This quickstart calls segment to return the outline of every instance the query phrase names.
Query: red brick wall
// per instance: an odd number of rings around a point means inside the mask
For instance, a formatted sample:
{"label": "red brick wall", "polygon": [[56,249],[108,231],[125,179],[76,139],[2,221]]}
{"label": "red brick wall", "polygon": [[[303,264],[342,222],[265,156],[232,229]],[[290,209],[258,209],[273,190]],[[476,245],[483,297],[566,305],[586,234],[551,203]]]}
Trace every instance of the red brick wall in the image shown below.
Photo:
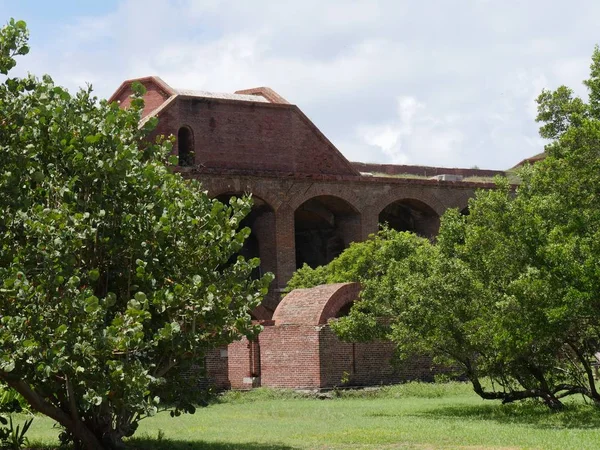
{"label": "red brick wall", "polygon": [[186,124],[193,130],[195,146],[195,162],[205,167],[223,169],[252,170],[258,168],[264,171],[306,173],[319,173],[337,175],[359,175],[351,165],[304,115],[293,105],[242,102],[214,101],[208,99],[178,97],[174,105],[162,113],[159,133],[176,136],[178,128]]}
{"label": "red brick wall", "polygon": [[394,352],[394,344],[389,342],[353,343],[343,342],[339,340],[328,325],[320,330],[320,367],[321,375],[320,388],[330,388],[342,385],[342,380],[347,378],[349,386],[370,386],[382,384],[388,384],[417,379],[430,381],[433,376],[431,361],[428,357],[417,358],[395,367],[391,362]]}
{"label": "red brick wall", "polygon": [[[340,342],[329,326],[285,325],[266,327],[259,337],[260,347],[260,377],[262,386],[277,388],[307,389],[330,388],[342,385],[342,380],[347,377],[349,386],[370,386],[418,379],[431,381],[434,373],[430,359],[425,357],[415,358],[395,367],[391,362],[394,351],[394,344],[387,342],[357,343]],[[248,388],[248,384],[238,383],[244,376],[248,377],[248,353],[240,355],[240,363],[234,363],[234,353],[230,351],[230,380],[232,388]],[[235,371],[236,381],[231,377]],[[229,347],[239,347],[237,343]],[[236,365],[232,372],[232,364]],[[247,341],[243,342],[246,349]]]}
{"label": "red brick wall", "polygon": [[205,357],[206,376],[209,381],[209,385],[213,386],[219,389],[229,389],[231,386],[228,375],[228,367],[227,348],[221,348],[208,351]]}
{"label": "red brick wall", "polygon": [[313,327],[298,325],[285,325],[283,326],[272,326],[266,327],[259,337],[261,360],[261,385],[278,388],[316,388],[320,386],[319,332],[317,327]]}
{"label": "red brick wall", "polygon": [[251,380],[260,376],[260,347],[258,342],[249,342],[245,337],[241,340],[233,343],[228,346],[228,368],[227,375],[232,389],[248,389],[253,387]]}

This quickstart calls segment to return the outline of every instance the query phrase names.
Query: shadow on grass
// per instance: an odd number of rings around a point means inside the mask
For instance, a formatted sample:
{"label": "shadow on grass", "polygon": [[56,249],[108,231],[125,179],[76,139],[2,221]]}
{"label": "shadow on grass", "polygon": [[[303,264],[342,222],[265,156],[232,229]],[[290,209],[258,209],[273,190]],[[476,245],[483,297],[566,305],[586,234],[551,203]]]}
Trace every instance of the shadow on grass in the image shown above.
{"label": "shadow on grass", "polygon": [[484,405],[468,405],[439,407],[421,412],[409,414],[390,414],[383,412],[375,412],[367,415],[371,417],[394,417],[399,418],[408,416],[450,420],[493,421],[502,424],[522,424],[541,429],[593,429],[600,428],[600,408],[591,405],[577,404],[567,404],[564,410],[559,412],[553,412],[543,405],[535,402],[525,402],[518,404],[510,404],[504,405],[497,403],[492,403]]}
{"label": "shadow on grass", "polygon": [[279,444],[247,443],[227,443],[223,442],[185,441],[180,441],[168,439],[161,440],[141,438],[138,439],[134,438],[127,442],[127,449],[130,450],[295,450],[294,447]]}
{"label": "shadow on grass", "polygon": [[589,405],[582,405],[570,404],[561,412],[552,412],[542,404],[531,402],[503,405],[499,404],[452,406],[442,407],[430,410],[420,414],[421,417],[425,416],[440,419],[474,420],[491,421],[503,424],[524,424],[543,429],[555,428],[576,429],[589,429],[600,428],[600,408]]}

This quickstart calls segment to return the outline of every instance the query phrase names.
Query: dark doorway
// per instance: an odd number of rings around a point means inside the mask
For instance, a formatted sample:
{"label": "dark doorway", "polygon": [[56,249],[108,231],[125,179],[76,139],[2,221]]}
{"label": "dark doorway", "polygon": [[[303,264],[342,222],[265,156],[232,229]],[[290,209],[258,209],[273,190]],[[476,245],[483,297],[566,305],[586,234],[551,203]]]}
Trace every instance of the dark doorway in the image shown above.
{"label": "dark doorway", "polygon": [[295,228],[296,267],[300,268],[305,263],[312,267],[328,264],[336,257],[352,242],[360,239],[360,215],[348,202],[333,196],[317,196],[303,203],[294,213]]}

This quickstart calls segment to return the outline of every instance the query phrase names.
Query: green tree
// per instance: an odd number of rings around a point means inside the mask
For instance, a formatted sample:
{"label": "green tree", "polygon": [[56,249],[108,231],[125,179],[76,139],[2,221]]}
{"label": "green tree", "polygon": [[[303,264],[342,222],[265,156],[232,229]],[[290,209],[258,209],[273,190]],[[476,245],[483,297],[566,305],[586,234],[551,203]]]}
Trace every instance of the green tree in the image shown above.
{"label": "green tree", "polygon": [[[590,79],[584,82],[590,94],[587,102],[573,96],[572,91],[563,86],[552,92],[544,90],[538,99],[541,136],[552,140],[546,148],[547,158],[520,171],[521,183],[516,189],[504,179],[498,179],[496,189],[478,192],[469,204],[470,215],[464,217],[452,209],[443,216],[436,244],[423,246],[398,258],[379,262],[387,267],[378,273],[368,273],[361,281],[363,288],[362,296],[349,315],[332,325],[344,339],[367,339],[383,336],[396,342],[400,357],[426,353],[463,370],[480,397],[508,402],[536,397],[553,409],[562,408],[562,397],[578,393],[600,405],[600,398],[592,369],[596,354],[600,349],[600,164],[600,51],[597,47],[593,53]],[[327,281],[344,273],[338,262],[345,258],[343,253],[338,260],[319,270]],[[484,388],[481,377],[492,379],[492,388]],[[359,256],[362,243],[351,251]],[[372,254],[365,243],[364,254]],[[312,279],[307,272],[303,279]]]}
{"label": "green tree", "polygon": [[202,359],[205,351],[259,331],[250,320],[250,312],[263,298],[271,275],[253,281],[251,274],[259,260],[229,259],[240,250],[249,231],[238,226],[251,207],[249,198],[233,199],[228,206],[209,198],[196,181],[186,181],[167,167],[172,142],[163,138],[151,143],[144,138],[157,122],[149,119],[140,129],[143,87],[138,85],[129,111],[93,98],[89,88],[72,95],[47,77],[10,78],[16,55],[28,53],[26,23],[12,20],[0,31],[0,72],[7,75],[0,87],[0,380],[19,392],[33,408],[59,422],[78,446],[88,449],[114,448],[122,445],[122,438],[133,434],[140,419],[156,413],[160,401],[176,406],[175,413],[194,410],[182,373]]}

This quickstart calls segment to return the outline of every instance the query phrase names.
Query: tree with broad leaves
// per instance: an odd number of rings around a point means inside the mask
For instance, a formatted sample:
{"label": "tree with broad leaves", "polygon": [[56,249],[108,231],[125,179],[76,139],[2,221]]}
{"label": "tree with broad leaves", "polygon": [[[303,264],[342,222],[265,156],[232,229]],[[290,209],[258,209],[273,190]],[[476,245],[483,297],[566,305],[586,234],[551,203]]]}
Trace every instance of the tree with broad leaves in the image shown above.
{"label": "tree with broad leaves", "polygon": [[[551,410],[563,408],[562,398],[577,394],[600,406],[600,395],[593,369],[600,346],[600,175],[600,50],[596,48],[592,57],[590,78],[584,82],[590,95],[587,102],[574,96],[571,90],[563,86],[554,91],[543,91],[538,100],[541,136],[552,141],[546,146],[546,159],[520,171],[521,183],[516,188],[503,179],[498,179],[496,189],[479,191],[469,204],[470,215],[464,216],[451,209],[442,218],[440,232],[434,244],[423,240],[397,256],[373,248],[380,238],[352,247],[329,265],[315,270],[301,269],[292,280],[295,287],[325,281],[361,281],[363,292],[348,316],[331,325],[344,339],[361,340],[384,337],[396,343],[399,357],[426,353],[461,370],[470,380],[476,393],[485,399],[497,399],[506,403],[529,398],[541,399]],[[385,231],[384,238],[399,243],[415,242],[405,234]],[[483,377],[492,380],[491,387],[482,382]],[[351,262],[350,266],[339,263],[344,260]]]}
{"label": "tree with broad leaves", "polygon": [[259,260],[231,259],[240,249],[250,230],[238,226],[251,207],[249,198],[233,199],[228,206],[209,198],[196,181],[186,181],[169,168],[171,141],[164,138],[151,143],[145,138],[157,122],[153,118],[140,127],[143,87],[137,85],[130,110],[93,98],[89,88],[72,95],[47,77],[9,77],[17,56],[28,53],[26,23],[12,20],[0,30],[0,72],[5,75],[0,87],[0,380],[23,395],[33,409],[56,420],[80,449],[108,449],[122,446],[122,438],[133,434],[140,419],[154,414],[162,403],[175,406],[174,413],[194,411],[184,372],[202,359],[205,351],[226,344],[244,335],[253,337],[260,329],[251,323],[250,311],[259,304],[271,279],[269,274],[256,281],[250,277]]}

